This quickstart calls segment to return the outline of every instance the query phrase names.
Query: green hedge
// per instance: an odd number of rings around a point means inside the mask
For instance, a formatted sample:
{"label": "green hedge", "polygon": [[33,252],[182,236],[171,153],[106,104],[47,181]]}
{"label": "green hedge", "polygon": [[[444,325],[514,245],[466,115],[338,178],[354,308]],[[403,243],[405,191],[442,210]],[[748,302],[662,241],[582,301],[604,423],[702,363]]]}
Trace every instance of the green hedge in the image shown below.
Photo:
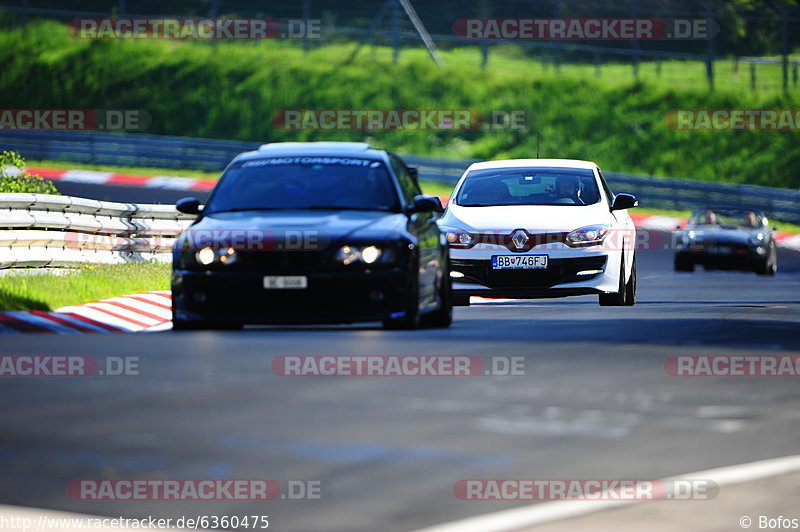
{"label": "green hedge", "polygon": [[[0,193],[27,193],[50,194],[59,194],[54,184],[38,176],[32,175],[23,170],[24,164],[24,160],[17,152],[3,151],[0,155]],[[16,168],[19,173],[14,172],[15,175],[10,175],[9,168]]]}

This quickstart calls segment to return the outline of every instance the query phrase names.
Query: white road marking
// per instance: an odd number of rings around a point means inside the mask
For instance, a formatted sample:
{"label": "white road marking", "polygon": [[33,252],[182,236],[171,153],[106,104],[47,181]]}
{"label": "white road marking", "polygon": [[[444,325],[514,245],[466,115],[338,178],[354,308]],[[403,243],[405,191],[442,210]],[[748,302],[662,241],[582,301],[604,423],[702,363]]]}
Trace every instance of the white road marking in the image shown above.
{"label": "white road marking", "polygon": [[[415,532],[509,532],[537,525],[593,513],[599,511],[635,504],[643,501],[593,501],[558,501],[526,506],[482,515],[420,529]],[[663,480],[689,480],[700,479],[711,480],[719,486],[744,483],[774,476],[800,471],[800,454],[764,460],[685,474],[668,478]]]}

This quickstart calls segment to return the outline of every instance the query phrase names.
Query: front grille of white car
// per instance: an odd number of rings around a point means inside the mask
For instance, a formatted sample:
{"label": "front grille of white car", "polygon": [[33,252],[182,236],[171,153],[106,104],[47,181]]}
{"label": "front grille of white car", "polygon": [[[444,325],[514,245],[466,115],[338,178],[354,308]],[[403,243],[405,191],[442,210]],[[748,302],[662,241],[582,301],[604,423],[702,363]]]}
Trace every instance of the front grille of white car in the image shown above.
{"label": "front grille of white car", "polygon": [[[543,269],[513,270],[492,270],[490,260],[473,260],[453,259],[451,263],[452,270],[463,273],[465,277],[458,282],[477,282],[491,288],[545,288],[564,283],[590,280],[598,275],[604,270],[607,260],[606,256],[557,259],[550,259],[547,268]],[[598,273],[587,275],[576,275],[581,271],[599,270]]]}

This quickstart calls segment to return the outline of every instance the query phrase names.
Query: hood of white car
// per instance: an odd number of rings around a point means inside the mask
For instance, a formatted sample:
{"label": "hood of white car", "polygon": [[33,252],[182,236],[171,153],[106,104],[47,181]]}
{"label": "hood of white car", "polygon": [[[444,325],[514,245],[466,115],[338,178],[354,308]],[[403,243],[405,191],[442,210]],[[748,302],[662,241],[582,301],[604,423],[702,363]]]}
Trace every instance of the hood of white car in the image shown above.
{"label": "hood of white car", "polygon": [[613,217],[605,204],[599,203],[594,205],[580,206],[531,206],[527,205],[511,206],[465,207],[451,204],[439,225],[481,232],[507,232],[521,227],[529,232],[568,232],[583,226],[604,223],[612,223]]}

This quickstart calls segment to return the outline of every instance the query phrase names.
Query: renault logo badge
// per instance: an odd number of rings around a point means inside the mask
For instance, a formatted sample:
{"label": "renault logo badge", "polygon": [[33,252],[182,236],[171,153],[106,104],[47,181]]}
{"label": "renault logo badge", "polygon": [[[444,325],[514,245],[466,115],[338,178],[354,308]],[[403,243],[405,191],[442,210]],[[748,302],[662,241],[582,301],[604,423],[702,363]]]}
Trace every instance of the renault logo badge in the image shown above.
{"label": "renault logo badge", "polygon": [[524,230],[518,229],[512,233],[511,239],[513,244],[514,244],[515,248],[519,249],[523,249],[527,243],[529,239],[528,234]]}

